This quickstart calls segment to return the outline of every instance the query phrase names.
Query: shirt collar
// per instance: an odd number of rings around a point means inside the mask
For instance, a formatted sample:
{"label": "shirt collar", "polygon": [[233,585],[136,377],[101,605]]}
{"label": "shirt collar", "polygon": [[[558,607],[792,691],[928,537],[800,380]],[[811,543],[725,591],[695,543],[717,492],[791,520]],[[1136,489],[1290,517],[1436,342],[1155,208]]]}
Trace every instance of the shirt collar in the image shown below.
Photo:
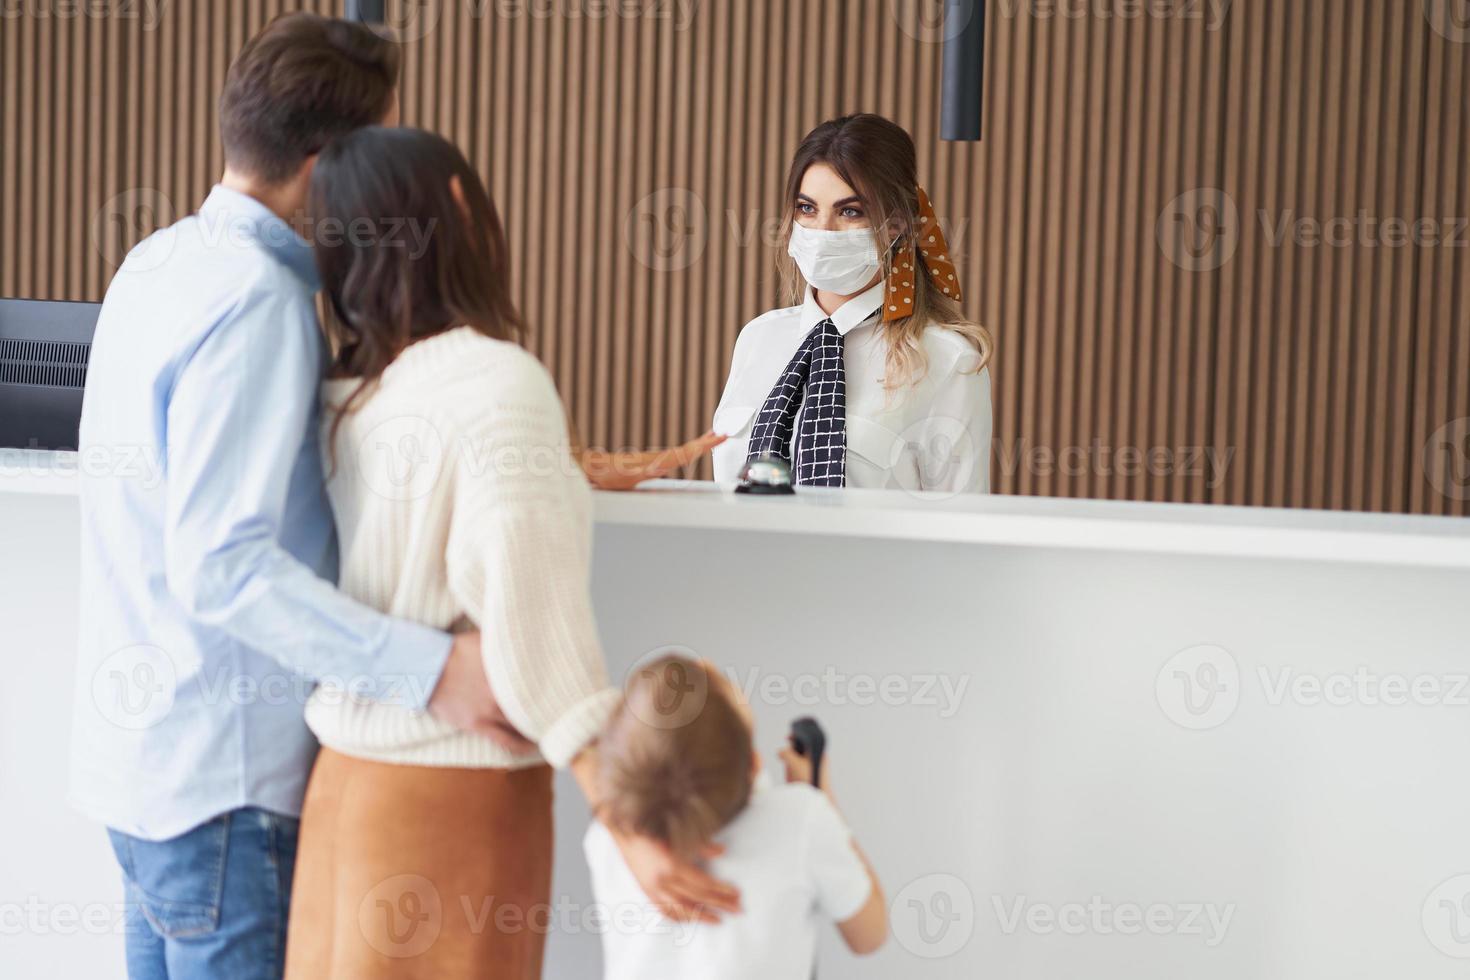
{"label": "shirt collar", "polygon": [[216,184],[198,211],[198,217],[206,226],[206,232],[213,240],[232,241],[241,236],[257,242],[274,257],[292,271],[315,292],[321,287],[311,245],[284,220],[255,197]]}
{"label": "shirt collar", "polygon": [[[880,280],[865,291],[849,299],[830,316],[840,335],[844,336],[854,328],[867,321],[882,305],[886,284],[885,280]],[[801,315],[801,324],[804,332],[808,332],[819,323],[829,317],[817,304],[812,288],[808,285]]]}

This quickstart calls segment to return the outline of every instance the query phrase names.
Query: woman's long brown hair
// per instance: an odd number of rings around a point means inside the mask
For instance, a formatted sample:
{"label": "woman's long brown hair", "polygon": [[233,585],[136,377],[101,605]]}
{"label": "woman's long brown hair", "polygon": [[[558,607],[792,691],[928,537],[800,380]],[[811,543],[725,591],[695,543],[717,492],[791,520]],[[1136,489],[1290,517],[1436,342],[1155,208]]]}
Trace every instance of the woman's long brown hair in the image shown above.
{"label": "woman's long brown hair", "polygon": [[477,174],[454,145],[438,135],[412,128],[366,127],[334,140],[317,158],[308,198],[316,262],[328,302],[327,331],[331,352],[330,376],[360,380],[332,420],[330,446],[342,420],[371,389],[394,359],[412,343],[464,325],[496,339],[517,341],[524,335],[524,325],[510,298],[508,248],[498,213]]}
{"label": "woman's long brown hair", "polygon": [[[825,163],[856,191],[866,208],[883,262],[883,279],[888,279],[897,250],[916,236],[919,220],[916,150],[908,133],[897,124],[877,114],[863,113],[828,120],[807,134],[795,153],[786,181],[782,241],[788,241],[802,179],[812,164]],[[989,362],[994,346],[988,329],[964,317],[957,302],[934,287],[927,267],[918,275],[912,314],[904,318],[885,322],[880,326],[886,341],[885,387],[892,391],[914,380],[925,366],[920,337],[930,324],[959,333],[979,352],[981,368]],[[802,303],[805,286],[793,262],[783,248],[780,259],[782,278],[792,303]]]}

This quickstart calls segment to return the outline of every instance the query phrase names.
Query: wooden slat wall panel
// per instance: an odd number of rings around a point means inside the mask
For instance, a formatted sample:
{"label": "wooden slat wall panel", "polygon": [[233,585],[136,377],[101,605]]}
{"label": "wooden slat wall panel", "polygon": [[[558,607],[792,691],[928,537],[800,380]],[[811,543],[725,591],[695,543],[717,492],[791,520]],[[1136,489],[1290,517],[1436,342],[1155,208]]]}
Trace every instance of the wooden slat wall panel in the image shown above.
{"label": "wooden slat wall panel", "polygon": [[[939,0],[713,0],[630,4],[390,0],[390,20],[405,37],[404,119],[455,138],[486,177],[512,239],[516,297],[585,437],[606,447],[669,444],[707,426],[740,325],[779,301],[771,236],[786,159],[803,133],[827,116],[866,108],[892,116],[916,136],[923,178],[961,255],[968,309],[997,335],[995,488],[1001,492],[1470,514],[1470,248],[1452,219],[1470,213],[1470,33],[1453,20],[1454,0],[1247,0],[1166,5],[990,0],[985,142],[947,145],[938,141]],[[282,7],[338,10],[341,0],[174,0],[155,30],[135,19],[25,16],[0,23],[0,295],[97,298],[124,247],[151,224],[195,206],[221,168],[213,107],[229,55]],[[1361,214],[1378,223],[1378,242],[1337,247],[1276,238],[1294,222],[1348,218],[1362,235]],[[1450,219],[1441,245],[1384,247],[1383,220]]]}
{"label": "wooden slat wall panel", "polygon": [[[1239,2],[1232,13],[1230,78],[1243,80],[1227,90],[1227,132],[1239,135],[1226,157],[1225,187],[1239,214],[1240,235],[1234,256],[1223,268],[1215,439],[1238,450],[1228,486],[1216,499],[1249,504],[1287,503],[1370,510],[1404,510],[1412,493],[1423,507],[1422,439],[1412,434],[1412,407],[1431,398],[1430,378],[1414,375],[1415,334],[1447,337],[1466,326],[1446,313],[1431,321],[1416,306],[1416,295],[1436,248],[1386,246],[1382,239],[1382,221],[1419,218],[1426,155],[1426,49],[1433,31],[1419,5],[1325,0],[1280,4]],[[1343,247],[1312,241],[1319,224],[1324,236],[1338,219],[1333,233],[1374,242]],[[1462,390],[1457,415],[1467,414]],[[1463,44],[1452,56],[1463,65]]]}
{"label": "wooden slat wall panel", "polygon": [[230,58],[249,36],[286,8],[341,14],[342,0],[268,0],[225,4],[200,0],[180,0],[164,4],[14,4],[0,20],[0,291],[0,296],[94,300],[101,297],[119,260],[139,237],[193,209],[223,170],[215,106]]}

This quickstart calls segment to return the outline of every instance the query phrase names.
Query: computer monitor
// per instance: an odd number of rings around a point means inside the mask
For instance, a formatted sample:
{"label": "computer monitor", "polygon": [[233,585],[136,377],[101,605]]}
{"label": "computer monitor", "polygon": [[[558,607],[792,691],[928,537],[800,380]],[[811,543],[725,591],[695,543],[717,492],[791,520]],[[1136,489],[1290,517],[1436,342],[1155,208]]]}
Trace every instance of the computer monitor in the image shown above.
{"label": "computer monitor", "polygon": [[89,355],[100,304],[0,298],[0,449],[76,450],[78,444],[78,430]]}

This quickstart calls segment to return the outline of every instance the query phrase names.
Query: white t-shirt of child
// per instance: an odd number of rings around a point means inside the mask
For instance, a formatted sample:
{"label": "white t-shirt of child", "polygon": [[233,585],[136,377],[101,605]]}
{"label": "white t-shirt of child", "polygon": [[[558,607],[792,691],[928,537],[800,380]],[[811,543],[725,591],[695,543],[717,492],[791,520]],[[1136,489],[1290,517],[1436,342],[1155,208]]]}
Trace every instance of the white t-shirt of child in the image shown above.
{"label": "white t-shirt of child", "polygon": [[749,804],[715,839],[726,851],[709,863],[712,875],[739,888],[743,912],[724,915],[718,924],[676,922],[663,917],[645,896],[606,828],[595,820],[584,839],[600,920],[606,980],[811,980],[819,930],[857,915],[869,898],[871,883],[844,822],[826,796],[807,784],[774,784],[758,776]]}

